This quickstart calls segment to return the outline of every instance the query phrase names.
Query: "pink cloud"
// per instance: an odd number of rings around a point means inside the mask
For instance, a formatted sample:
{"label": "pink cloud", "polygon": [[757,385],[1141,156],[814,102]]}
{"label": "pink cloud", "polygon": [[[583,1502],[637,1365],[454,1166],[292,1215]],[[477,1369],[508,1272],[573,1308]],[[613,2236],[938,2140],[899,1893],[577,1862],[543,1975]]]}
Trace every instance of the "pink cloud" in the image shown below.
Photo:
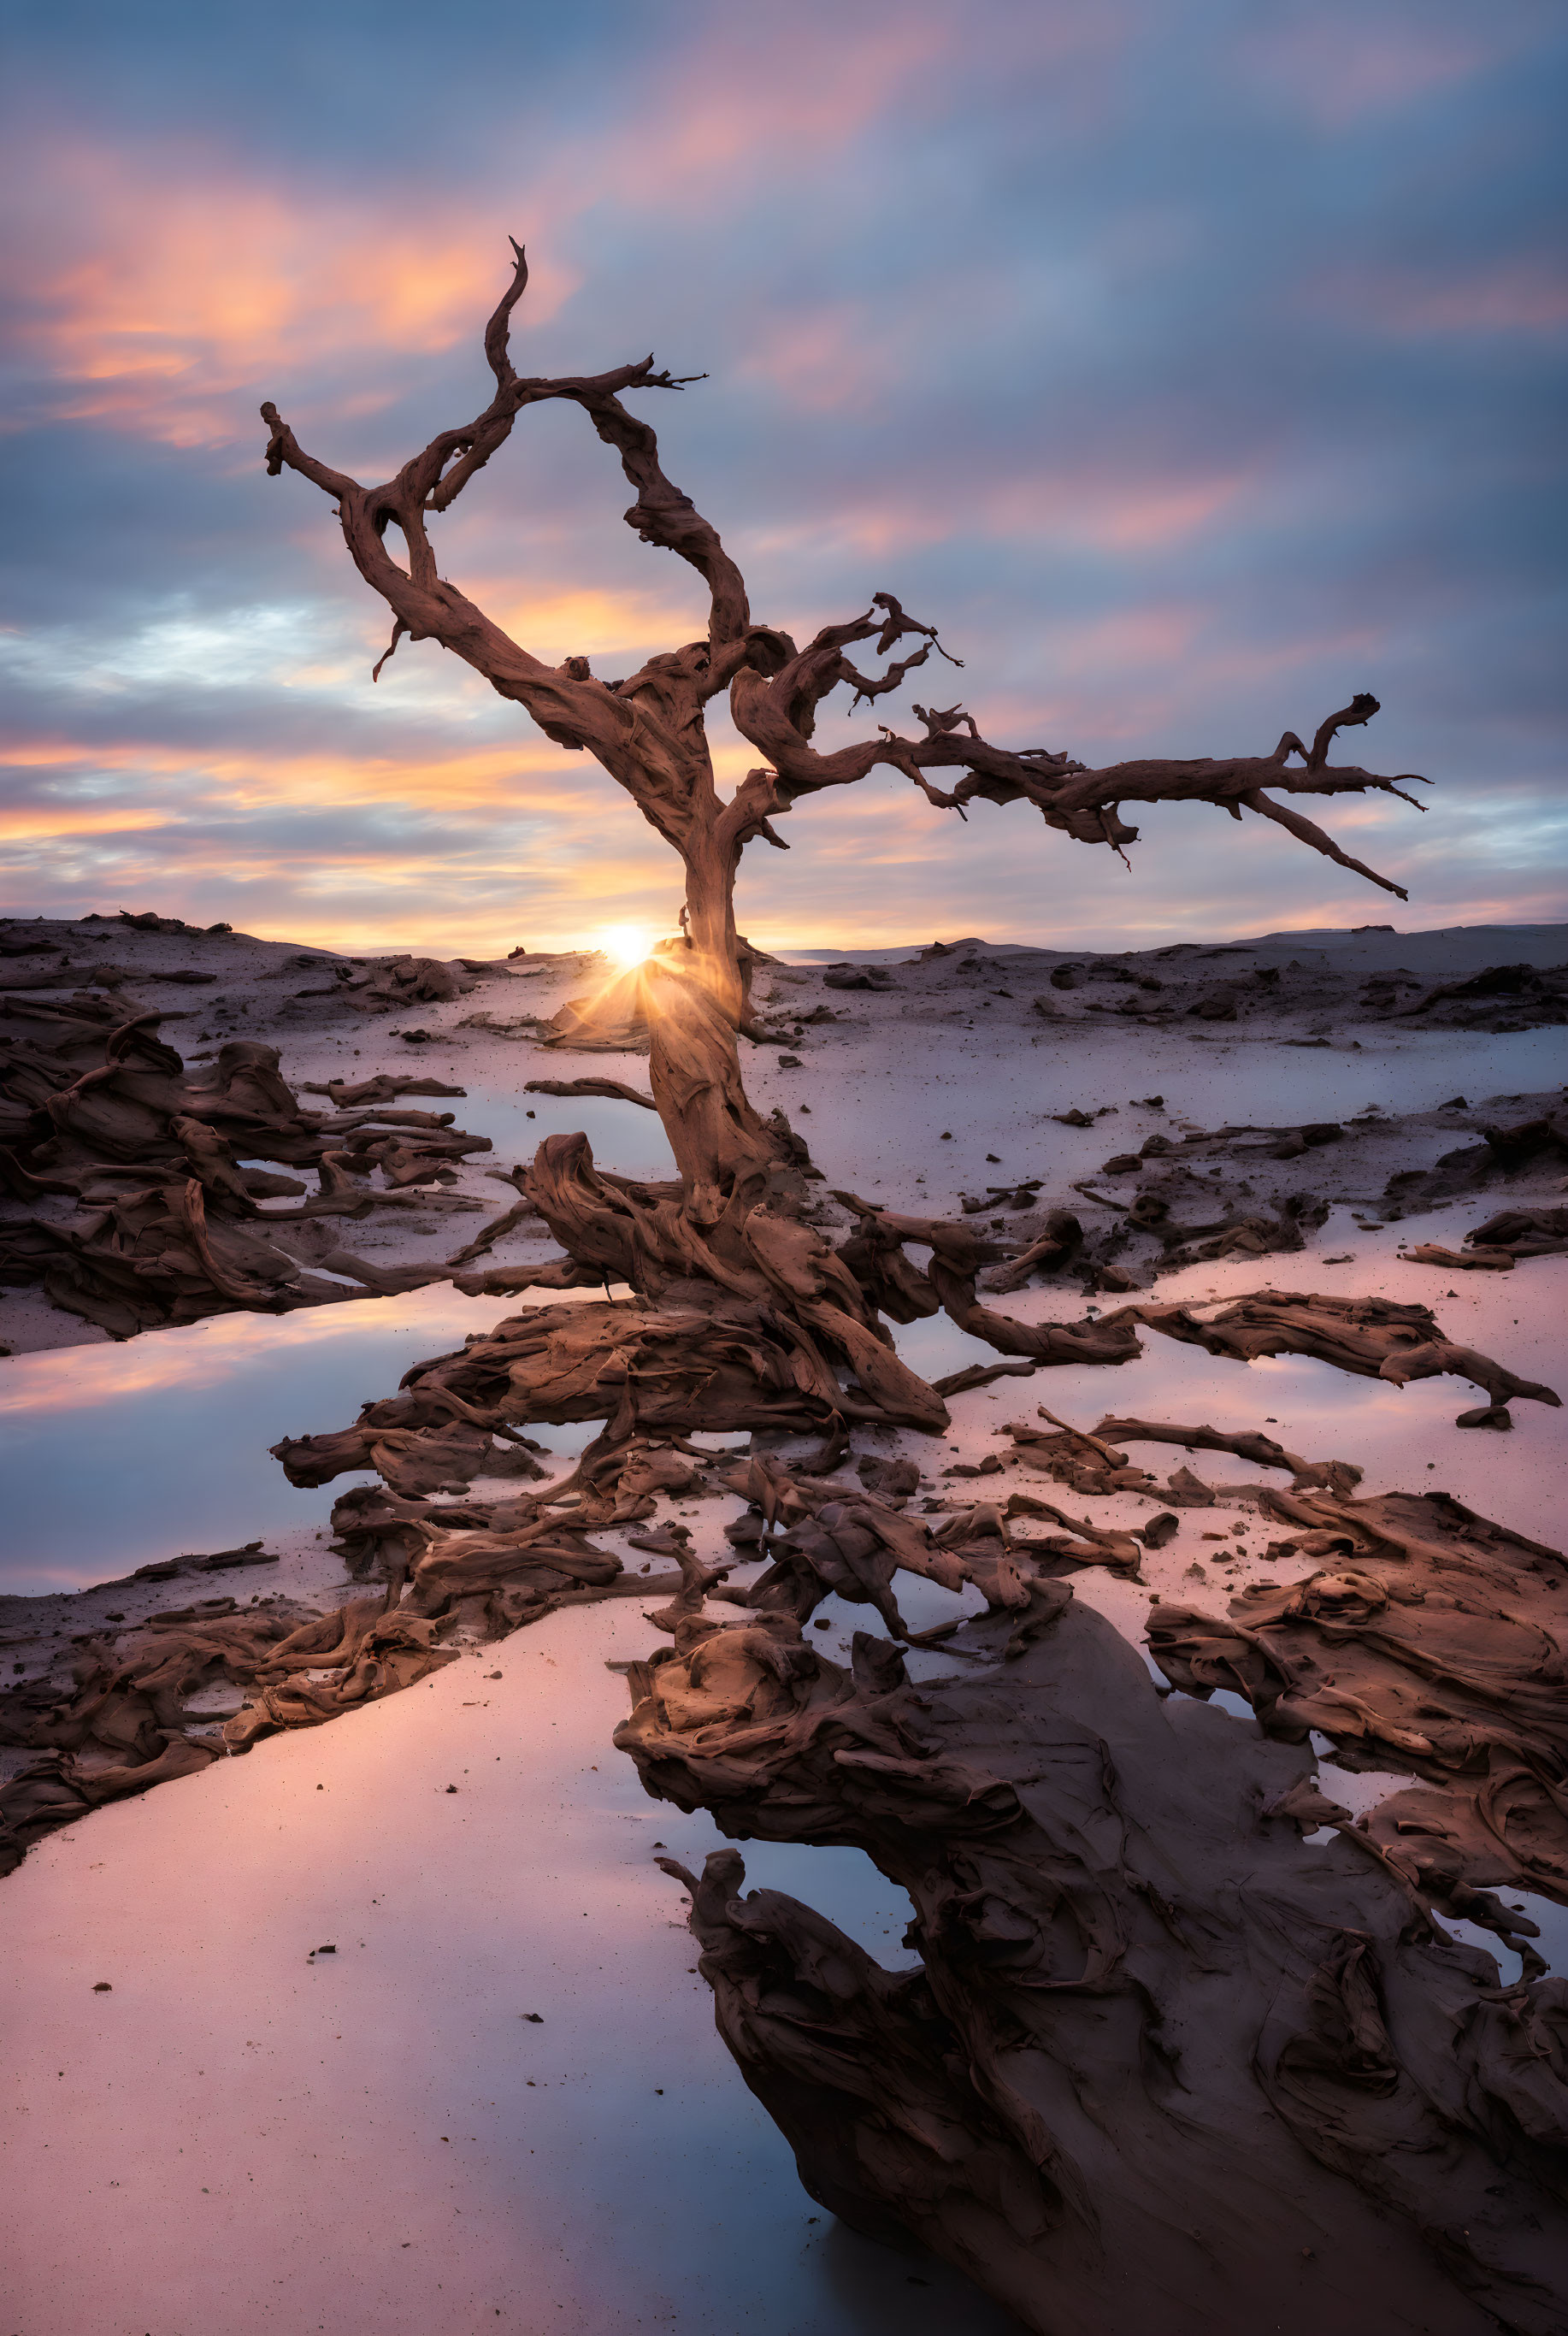
{"label": "pink cloud", "polygon": [[1099,477],[1078,469],[1003,481],[987,493],[980,507],[988,532],[1000,536],[1034,535],[1120,551],[1160,549],[1199,534],[1255,483],[1251,469],[1239,468],[1196,478],[1130,478],[1124,468]]}
{"label": "pink cloud", "polygon": [[[280,385],[318,359],[355,354],[372,368],[387,354],[438,350],[472,333],[493,301],[500,275],[495,233],[456,203],[422,202],[414,217],[390,221],[376,200],[334,197],[245,174],[200,146],[154,151],[41,142],[24,161],[26,231],[12,235],[6,288],[19,306],[21,346],[64,391],[56,411],[67,418],[106,418],[136,433],[179,446],[220,444],[253,424],[247,391],[265,374]],[[549,317],[573,288],[570,275],[545,254],[530,287],[533,317]],[[363,412],[383,402],[374,386],[358,399]]]}
{"label": "pink cloud", "polygon": [[1481,273],[1440,279],[1412,275],[1362,273],[1320,278],[1303,296],[1309,307],[1398,337],[1498,333],[1553,333],[1568,325],[1568,272],[1545,258],[1528,258]]}
{"label": "pink cloud", "polygon": [[1378,22],[1365,7],[1341,0],[1319,0],[1308,10],[1277,13],[1272,24],[1243,39],[1237,56],[1242,78],[1331,133],[1378,114],[1399,111],[1442,89],[1464,81],[1516,45],[1526,27],[1496,17],[1463,30],[1436,23],[1427,10],[1411,11],[1402,23],[1385,12]]}
{"label": "pink cloud", "polygon": [[960,24],[912,11],[839,18],[828,43],[802,27],[789,10],[774,16],[735,16],[727,11],[710,19],[704,39],[686,47],[648,92],[632,128],[577,141],[551,174],[580,188],[585,163],[599,193],[642,204],[656,188],[661,208],[722,191],[726,200],[785,162],[791,181],[797,178],[803,160],[845,148],[878,117],[891,112],[940,57],[960,47]]}
{"label": "pink cloud", "polygon": [[843,302],[783,316],[759,318],[749,351],[737,368],[740,377],[761,381],[792,405],[819,411],[863,409],[895,371],[899,359],[883,331],[873,330],[864,307]]}

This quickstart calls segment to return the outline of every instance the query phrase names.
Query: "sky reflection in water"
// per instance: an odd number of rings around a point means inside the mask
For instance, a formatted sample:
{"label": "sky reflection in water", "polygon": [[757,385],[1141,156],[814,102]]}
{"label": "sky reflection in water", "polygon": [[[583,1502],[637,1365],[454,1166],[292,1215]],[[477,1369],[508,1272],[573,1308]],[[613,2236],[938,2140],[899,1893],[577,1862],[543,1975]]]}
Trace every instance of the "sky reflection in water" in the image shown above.
{"label": "sky reflection in water", "polygon": [[[445,1287],[275,1317],[236,1313],[118,1343],[8,1358],[0,1371],[0,1457],[9,1523],[0,1585],[13,1592],[76,1588],[180,1552],[210,1550],[326,1522],[336,1494],[368,1477],[347,1475],[310,1492],[291,1489],[268,1447],[284,1437],[352,1425],[363,1402],[390,1394],[412,1364],[450,1350],[513,1310],[496,1298],[465,1299]],[[1443,1482],[1462,1497],[1481,1498],[1462,1481],[1475,1440],[1451,1436],[1456,1383],[1430,1381],[1399,1390],[1298,1358],[1240,1367],[1147,1335],[1143,1359],[1114,1369],[1057,1369],[959,1399],[998,1425],[1044,1402],[1077,1424],[1091,1425],[1107,1411],[1257,1426],[1271,1406],[1279,1439],[1310,1456],[1366,1456],[1370,1436],[1379,1454],[1367,1485],[1424,1482],[1427,1459],[1445,1456]],[[942,1317],[899,1329],[900,1354],[929,1378],[998,1358]],[[574,1455],[596,1430],[590,1423],[529,1430],[552,1451]],[[1244,1464],[1209,1454],[1204,1471],[1214,1481],[1254,1475]],[[1019,1313],[1065,1311],[1043,1292]]]}
{"label": "sky reflection in water", "polygon": [[[97,1345],[10,1359],[0,1377],[0,1469],[7,1484],[9,1529],[0,1585],[12,1591],[74,1589],[182,1551],[208,1551],[327,1521],[335,1497],[368,1475],[346,1475],[310,1492],[292,1489],[268,1448],[283,1437],[352,1425],[363,1402],[391,1394],[405,1369],[492,1327],[508,1310],[505,1300],[464,1298],[441,1285],[403,1296],[313,1309],[280,1318],[240,1313],[143,1336],[126,1345]],[[597,1429],[593,1424],[529,1430],[552,1451],[575,1454]]]}

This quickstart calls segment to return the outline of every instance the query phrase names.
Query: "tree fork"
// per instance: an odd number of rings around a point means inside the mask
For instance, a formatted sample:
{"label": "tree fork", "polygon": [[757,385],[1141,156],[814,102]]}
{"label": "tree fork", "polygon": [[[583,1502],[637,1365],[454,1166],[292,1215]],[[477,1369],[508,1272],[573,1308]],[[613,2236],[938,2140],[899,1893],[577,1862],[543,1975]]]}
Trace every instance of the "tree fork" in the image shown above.
{"label": "tree fork", "polygon": [[[892,692],[934,653],[956,664],[936,632],[883,591],[861,616],[825,628],[802,648],[788,633],[752,622],[744,579],[711,524],[662,472],[655,432],[621,402],[634,391],[681,392],[695,378],[656,369],[652,355],[594,376],[522,377],[511,361],[510,318],[529,280],[524,251],[513,242],[514,271],[483,335],[496,394],[472,423],[439,433],[391,480],[369,487],[304,451],[273,404],[263,404],[269,474],[293,469],[333,498],[350,558],[394,613],[392,641],[374,671],[377,678],[403,639],[435,641],[469,665],[565,749],[590,753],[682,860],[687,883],[680,939],[659,948],[637,982],[650,1036],[652,1091],[680,1173],[680,1186],[638,1201],[636,1186],[599,1174],[582,1139],[550,1139],[531,1170],[530,1189],[571,1259],[655,1298],[674,1280],[766,1301],[793,1321],[810,1355],[849,1364],[874,1405],[936,1426],[946,1421],[941,1400],[897,1361],[876,1303],[887,1288],[895,1221],[883,1217],[878,1243],[851,1242],[866,1269],[859,1275],[800,1219],[784,1144],[745,1097],[736,1034],[761,1037],[750,1010],[751,955],[735,931],[733,888],[743,852],[756,838],[784,848],[773,822],[804,797],[893,767],[940,810],[1024,802],[1070,840],[1125,853],[1138,833],[1120,817],[1125,802],[1193,801],[1258,816],[1402,899],[1402,888],[1352,858],[1278,794],[1405,793],[1418,774],[1386,776],[1326,761],[1337,732],[1365,724],[1379,707],[1366,692],[1319,725],[1310,748],[1287,730],[1271,755],[1129,763],[1093,771],[1059,750],[993,746],[962,706],[913,709],[926,735],[908,739],[889,727],[825,754],[812,744],[819,704],[845,685],[858,704]],[[652,658],[632,676],[606,684],[580,656],[550,667],[439,574],[428,530],[506,440],[521,411],[549,400],[577,404],[618,457],[635,499],[624,518],[643,540],[687,560],[709,589],[707,636]],[[1105,1345],[1079,1330],[1027,1332],[975,1303],[972,1284],[938,1246],[925,1284],[965,1327],[1008,1351]],[[723,691],[738,729],[764,758],[726,801],[715,783],[703,709]],[[846,653],[865,642],[890,665],[875,675],[859,669]],[[401,536],[406,565],[388,546]]]}

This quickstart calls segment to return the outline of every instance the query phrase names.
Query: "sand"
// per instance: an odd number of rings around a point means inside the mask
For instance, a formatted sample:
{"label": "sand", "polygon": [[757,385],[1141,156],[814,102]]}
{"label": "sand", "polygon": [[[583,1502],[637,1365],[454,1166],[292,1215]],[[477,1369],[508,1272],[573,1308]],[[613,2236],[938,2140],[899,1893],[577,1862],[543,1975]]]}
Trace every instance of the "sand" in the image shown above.
{"label": "sand", "polygon": [[[940,2264],[888,2254],[820,2216],[716,2037],[675,1888],[651,1864],[655,1840],[690,1864],[719,1836],[646,1797],[609,1742],[627,1692],[604,1662],[646,1653],[654,1637],[635,1600],[557,1616],[385,1703],[96,1815],[41,1844],[1,1888],[13,2043],[3,2220],[15,2336],[129,2331],[575,2330],[853,2331],[1001,2329],[1006,2318]],[[1298,1256],[1209,1260],[1158,1281],[1160,1299],[1220,1297],[1268,1285],[1427,1302],[1452,1338],[1563,1388],[1568,1259],[1456,1276],[1401,1258],[1402,1242],[1457,1237],[1495,1202],[1376,1222],[1390,1164],[1427,1166],[1494,1098],[1552,1090],[1564,1072],[1559,1029],[1430,1029],[1341,1011],[1326,1046],[1300,1046],[1332,986],[1399,963],[1429,980],[1501,962],[1561,963],[1564,935],[1552,929],[1469,937],[1283,935],[1257,945],[1244,965],[1323,958],[1320,998],[1261,1023],[1149,1026],[1087,1012],[1080,988],[1046,1022],[1013,968],[960,989],[919,968],[892,996],[763,980],[851,1018],[808,1028],[791,1071],[770,1051],[747,1055],[754,1098],[784,1103],[833,1183],[935,1215],[988,1183],[1030,1173],[1067,1187],[1180,1116],[1276,1124],[1379,1108],[1401,1127],[1313,1155],[1333,1212]],[[144,1404],[132,1518],[35,1496],[27,1588],[120,1574],[153,1554],[250,1538],[242,1484],[225,1510],[221,1454],[195,1510],[180,1437],[151,1435],[227,1352],[243,1405],[225,1433],[270,1442],[281,1384],[294,1428],[340,1426],[395,1380],[372,1335],[382,1318],[443,1333],[509,1309],[439,1290],[287,1318],[233,1317],[117,1347],[24,1292],[6,1297],[4,1332],[17,1348],[75,1348],[0,1365],[21,1436],[113,1434],[117,1405]],[[957,1397],[947,1438],[876,1437],[937,1467],[979,1460],[1039,1403],[1085,1426],[1109,1410],[1267,1430],[1297,1452],[1359,1462],[1367,1492],[1437,1487],[1524,1533],[1562,1544],[1564,1415],[1519,1402],[1507,1437],[1455,1429],[1475,1390],[1446,1378],[1396,1389],[1291,1358],[1240,1367],[1150,1338],[1144,1358],[1117,1370],[1055,1370]],[[460,1124],[496,1134],[503,1166],[546,1129],[597,1124],[609,1166],[652,1167],[657,1124],[628,1105],[523,1096],[527,1077],[595,1070],[642,1083],[637,1057],[563,1058],[461,1022],[511,1000],[504,974],[463,1000],[420,1010],[432,1038],[408,1049],[376,1025],[247,1020],[299,1082],[412,1063],[468,1087]],[[898,1966],[899,1894],[852,1854],[749,1846],[750,1882],[794,1889]],[[1191,1512],[1138,1585],[1096,1570],[1074,1585],[1137,1645],[1152,1598],[1193,1597],[1216,1512]],[[342,1579],[317,1535],[330,1495],[293,1494],[302,1523],[265,1528],[297,1594],[319,1597]],[[901,1352],[930,1375],[990,1354],[940,1322],[900,1333]],[[396,1225],[377,1257],[438,1255],[452,1229]],[[1036,1286],[1006,1301],[1027,1321],[1076,1312],[1076,1298]],[[583,981],[575,965],[530,983],[547,1012]],[[1225,1586],[1271,1575],[1255,1529]],[[687,1516],[702,1553],[717,1553],[720,1503]],[[1147,1509],[1132,1495],[1096,1506],[1098,1523],[1137,1522]],[[1086,1131],[1053,1123],[1069,1105],[1116,1112]],[[1208,1455],[1202,1473],[1220,1484],[1256,1472]],[[830,1602],[829,1652],[847,1644],[851,1611]],[[543,1255],[546,1243],[511,1241],[498,1262]],[[467,1163],[457,1189],[485,1194],[482,1160]]]}

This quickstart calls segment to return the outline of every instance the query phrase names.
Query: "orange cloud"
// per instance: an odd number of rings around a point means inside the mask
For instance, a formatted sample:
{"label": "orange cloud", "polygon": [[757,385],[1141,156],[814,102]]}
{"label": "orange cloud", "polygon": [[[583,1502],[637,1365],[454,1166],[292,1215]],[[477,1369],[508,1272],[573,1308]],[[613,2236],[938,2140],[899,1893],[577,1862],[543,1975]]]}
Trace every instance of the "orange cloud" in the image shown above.
{"label": "orange cloud", "polygon": [[[412,186],[401,214],[376,197],[351,198],[300,179],[244,170],[231,156],[194,141],[150,149],[54,136],[13,147],[18,189],[6,285],[21,313],[20,343],[61,386],[57,417],[100,420],[179,448],[228,444],[252,429],[258,392],[283,397],[296,378],[325,359],[362,368],[370,381],[331,401],[334,421],[380,411],[389,400],[374,374],[385,354],[437,351],[477,332],[505,277],[492,210]],[[743,185],[808,154],[844,150],[959,37],[953,27],[903,18],[891,29],[842,30],[830,68],[782,22],[776,33],[722,32],[655,77],[632,133],[618,120],[585,136],[567,136],[534,159],[511,205],[519,234],[548,221],[550,238],[532,251],[527,322],[547,322],[576,287],[577,277],[557,259],[569,227],[591,201],[645,205],[654,186],[662,207],[706,209],[717,187],[733,201]]]}
{"label": "orange cloud", "polygon": [[[66,418],[108,418],[141,434],[181,447],[225,443],[255,425],[249,394],[264,373],[278,390],[314,359],[353,352],[372,365],[385,353],[437,350],[474,331],[504,280],[495,231],[454,203],[426,202],[391,227],[381,206],[244,177],[227,161],[196,147],[153,154],[62,141],[35,149],[21,209],[34,215],[11,239],[10,290],[22,307],[21,344],[63,386]],[[531,315],[537,322],[551,315],[573,287],[571,277],[544,255],[530,287]],[[363,412],[385,402],[374,389],[355,401]]]}
{"label": "orange cloud", "polygon": [[[561,662],[569,654],[604,658],[644,650],[650,642],[668,650],[706,633],[707,611],[701,587],[672,566],[667,579],[670,590],[643,594],[584,588],[538,593],[519,592],[515,579],[465,579],[463,590],[517,641],[545,662]],[[605,667],[603,677],[615,678],[618,669],[613,664]]]}
{"label": "orange cloud", "polygon": [[0,840],[10,842],[81,834],[119,832],[161,827],[169,823],[167,813],[157,810],[129,808],[79,809],[66,806],[34,805],[14,809],[0,809]]}
{"label": "orange cloud", "polygon": [[[5,760],[15,767],[133,774],[149,781],[183,783],[182,803],[248,811],[274,803],[382,803],[420,809],[565,809],[581,798],[578,764],[539,736],[524,733],[516,744],[425,758],[365,754],[293,754],[268,745],[263,754],[98,742],[24,742],[7,751]],[[79,825],[100,820],[106,828],[139,824],[139,814],[106,808],[81,813]],[[78,818],[63,803],[57,819],[46,806],[31,807],[53,832],[65,832]],[[157,824],[166,814],[148,813],[145,823]]]}

